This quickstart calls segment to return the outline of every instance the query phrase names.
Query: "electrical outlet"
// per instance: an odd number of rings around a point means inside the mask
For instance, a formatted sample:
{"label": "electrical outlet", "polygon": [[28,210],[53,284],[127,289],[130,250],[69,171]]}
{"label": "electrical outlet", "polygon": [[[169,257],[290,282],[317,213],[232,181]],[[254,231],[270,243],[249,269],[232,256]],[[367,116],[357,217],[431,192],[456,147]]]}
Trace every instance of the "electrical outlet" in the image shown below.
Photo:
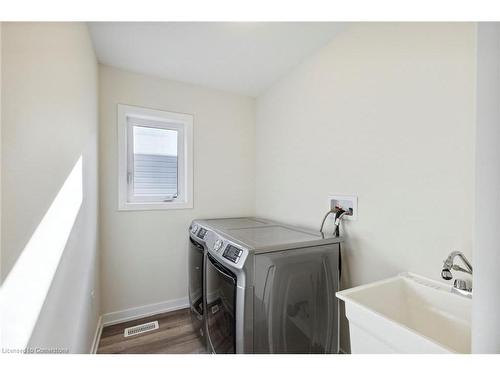
{"label": "electrical outlet", "polygon": [[330,209],[337,207],[339,207],[351,213],[351,214],[344,216],[345,219],[353,220],[357,220],[358,211],[357,196],[351,195],[332,195],[328,197],[328,201]]}

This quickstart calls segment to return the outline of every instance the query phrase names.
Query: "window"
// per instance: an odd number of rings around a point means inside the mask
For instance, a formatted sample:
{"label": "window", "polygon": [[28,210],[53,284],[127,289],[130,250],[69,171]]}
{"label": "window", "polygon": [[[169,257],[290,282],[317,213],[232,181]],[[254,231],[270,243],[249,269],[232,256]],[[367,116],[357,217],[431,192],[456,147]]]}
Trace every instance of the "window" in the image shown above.
{"label": "window", "polygon": [[119,183],[119,199],[118,206],[120,210],[174,209],[185,208],[192,208],[192,133],[193,119],[191,115],[167,112],[124,105],[118,105]]}

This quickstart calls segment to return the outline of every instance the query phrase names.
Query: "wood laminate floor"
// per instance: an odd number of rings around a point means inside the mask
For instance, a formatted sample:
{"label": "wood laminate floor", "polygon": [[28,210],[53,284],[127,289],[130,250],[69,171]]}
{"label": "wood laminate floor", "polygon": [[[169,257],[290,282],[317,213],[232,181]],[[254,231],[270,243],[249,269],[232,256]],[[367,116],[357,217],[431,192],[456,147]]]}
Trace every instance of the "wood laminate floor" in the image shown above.
{"label": "wood laminate floor", "polygon": [[[103,328],[97,352],[99,354],[155,354],[159,353],[176,354],[183,354],[206,353],[203,339],[198,332],[195,332],[191,320],[189,309],[184,309],[162,314],[114,325]],[[130,327],[156,320],[159,322],[159,329],[152,331],[128,337],[124,337],[124,329]]]}

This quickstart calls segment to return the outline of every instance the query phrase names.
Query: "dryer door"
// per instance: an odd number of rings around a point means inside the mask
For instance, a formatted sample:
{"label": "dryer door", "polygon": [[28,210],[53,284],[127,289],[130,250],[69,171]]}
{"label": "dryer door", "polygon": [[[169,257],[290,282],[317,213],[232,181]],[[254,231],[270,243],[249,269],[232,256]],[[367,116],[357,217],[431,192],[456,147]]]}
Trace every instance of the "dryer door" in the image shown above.
{"label": "dryer door", "polygon": [[205,293],[206,323],[206,330],[211,351],[215,353],[235,353],[235,321],[236,287],[236,276],[229,270],[221,264],[209,254],[207,254],[206,263],[206,289]]}

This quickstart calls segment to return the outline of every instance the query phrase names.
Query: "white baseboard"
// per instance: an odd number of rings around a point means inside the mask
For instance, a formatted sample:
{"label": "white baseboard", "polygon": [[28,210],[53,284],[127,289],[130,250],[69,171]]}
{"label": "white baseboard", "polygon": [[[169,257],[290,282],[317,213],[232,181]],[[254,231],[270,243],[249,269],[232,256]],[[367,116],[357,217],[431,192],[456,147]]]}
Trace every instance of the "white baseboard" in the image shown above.
{"label": "white baseboard", "polygon": [[104,327],[115,324],[137,319],[161,313],[163,313],[189,307],[189,302],[188,297],[183,297],[183,298],[152,304],[136,307],[114,312],[108,313],[102,315],[102,326]]}
{"label": "white baseboard", "polygon": [[100,316],[98,320],[94,337],[92,344],[91,351],[90,349],[90,354],[96,354],[97,352],[98,346],[102,332],[103,327],[102,322],[102,316]]}

